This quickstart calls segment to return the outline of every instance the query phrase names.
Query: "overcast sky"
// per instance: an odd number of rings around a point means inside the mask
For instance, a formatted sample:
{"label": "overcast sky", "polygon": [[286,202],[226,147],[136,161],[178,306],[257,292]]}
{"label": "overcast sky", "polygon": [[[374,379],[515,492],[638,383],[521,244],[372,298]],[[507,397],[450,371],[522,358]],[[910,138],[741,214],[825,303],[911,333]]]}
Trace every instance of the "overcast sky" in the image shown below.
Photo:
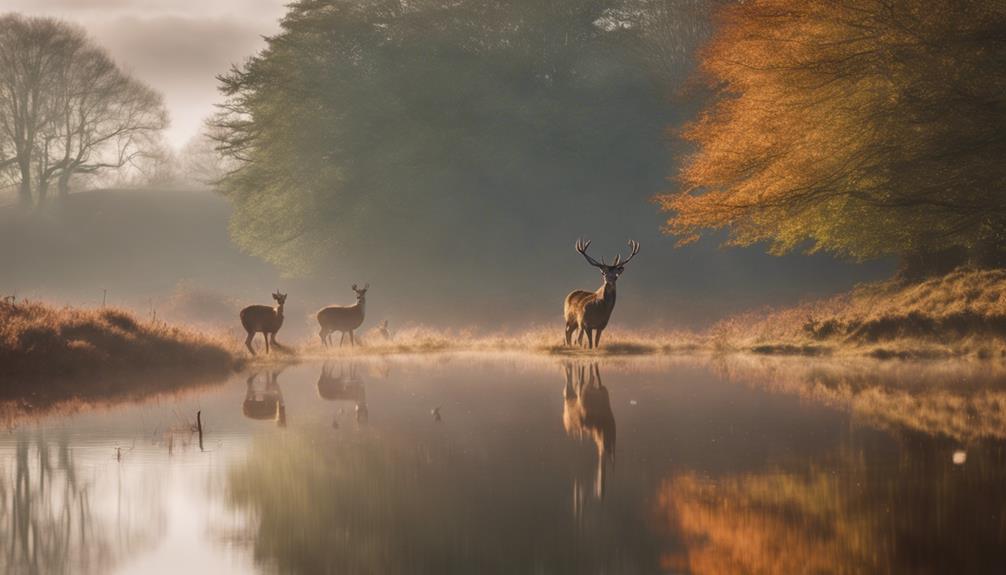
{"label": "overcast sky", "polygon": [[265,45],[261,37],[278,32],[278,21],[285,11],[284,5],[290,0],[0,0],[0,12],[14,11],[32,15],[54,16],[83,25],[97,42],[107,48],[120,65],[162,93],[171,114],[172,124],[167,133],[168,142],[177,147],[182,146],[199,131],[202,120],[213,112],[213,104],[219,100],[214,76],[227,70],[232,63],[239,63]]}

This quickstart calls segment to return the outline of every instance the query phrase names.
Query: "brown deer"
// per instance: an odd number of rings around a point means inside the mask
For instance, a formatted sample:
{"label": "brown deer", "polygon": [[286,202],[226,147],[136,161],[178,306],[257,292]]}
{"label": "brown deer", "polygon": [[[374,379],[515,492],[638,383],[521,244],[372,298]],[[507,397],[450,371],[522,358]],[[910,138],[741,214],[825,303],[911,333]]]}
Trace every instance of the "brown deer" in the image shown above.
{"label": "brown deer", "polygon": [[639,253],[639,243],[632,240],[628,242],[631,252],[630,256],[623,261],[618,254],[611,265],[596,261],[586,253],[591,241],[584,242],[582,239],[577,241],[575,249],[586,259],[589,264],[601,270],[603,283],[596,292],[576,290],[567,295],[564,305],[565,329],[565,345],[571,345],[572,332],[579,330],[577,344],[581,344],[584,334],[587,334],[588,348],[593,348],[599,345],[602,331],[606,328],[615,305],[616,297],[615,285],[618,278],[624,271],[624,266]]}
{"label": "brown deer", "polygon": [[563,424],[567,435],[580,439],[589,438],[594,442],[597,452],[597,466],[594,484],[594,494],[597,499],[603,498],[605,490],[606,464],[608,459],[614,459],[616,431],[615,420],[611,407],[608,389],[602,383],[597,363],[589,365],[589,378],[585,378],[586,365],[575,366],[568,364],[564,365],[565,373]]}
{"label": "brown deer", "polygon": [[240,311],[240,320],[247,333],[245,345],[253,356],[255,352],[252,343],[255,334],[261,332],[265,340],[266,354],[270,353],[270,339],[273,346],[279,345],[275,340],[276,334],[283,325],[284,317],[283,312],[287,294],[283,294],[278,291],[271,295],[278,305],[274,307],[263,305],[250,305]]}
{"label": "brown deer", "polygon": [[365,314],[365,296],[369,287],[369,283],[359,290],[356,284],[352,286],[357,298],[357,303],[351,306],[328,306],[319,311],[316,316],[320,327],[319,335],[324,346],[330,346],[330,335],[336,331],[341,332],[340,347],[344,344],[346,333],[349,333],[351,346],[355,346],[354,331],[363,323]]}

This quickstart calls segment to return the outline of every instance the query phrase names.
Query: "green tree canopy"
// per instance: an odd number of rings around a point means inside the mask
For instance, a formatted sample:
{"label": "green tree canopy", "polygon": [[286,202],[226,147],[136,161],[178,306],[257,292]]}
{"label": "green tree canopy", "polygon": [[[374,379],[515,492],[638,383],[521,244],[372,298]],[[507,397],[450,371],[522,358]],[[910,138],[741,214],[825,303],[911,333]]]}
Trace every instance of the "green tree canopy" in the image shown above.
{"label": "green tree canopy", "polygon": [[796,249],[823,250],[860,259],[889,255],[932,254],[950,249],[964,252],[999,251],[1006,240],[1006,13],[1003,3],[989,0],[962,3],[950,0],[841,0],[833,3],[801,0],[759,0],[728,5],[719,12],[712,38],[702,53],[701,70],[716,94],[713,102],[684,133],[697,147],[680,172],[681,190],[657,198],[670,216],[665,230],[688,243],[707,229],[728,228],[731,242],[742,246],[765,241],[776,254]]}
{"label": "green tree canopy", "polygon": [[231,231],[243,247],[293,272],[313,270],[331,261],[353,262],[364,271],[375,254],[392,255],[410,271],[434,276],[450,265],[519,264],[529,248],[558,235],[565,247],[575,238],[577,218],[631,189],[646,189],[665,158],[656,122],[669,117],[662,99],[663,74],[643,47],[647,41],[671,52],[701,31],[699,26],[666,26],[673,16],[699,2],[587,0],[539,1],[460,0],[381,1],[303,0],[292,4],[279,32],[262,52],[220,78],[227,99],[211,127],[222,151],[238,165],[219,185],[237,206]]}

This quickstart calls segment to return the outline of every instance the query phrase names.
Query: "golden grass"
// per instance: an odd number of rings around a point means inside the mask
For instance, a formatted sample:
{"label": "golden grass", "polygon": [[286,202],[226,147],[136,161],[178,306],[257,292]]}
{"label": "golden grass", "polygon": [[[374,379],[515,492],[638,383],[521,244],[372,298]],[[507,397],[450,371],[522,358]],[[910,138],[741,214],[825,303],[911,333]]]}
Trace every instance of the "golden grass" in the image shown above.
{"label": "golden grass", "polygon": [[[222,339],[157,322],[141,321],[128,311],[112,308],[96,309],[58,308],[35,302],[6,302],[0,303],[0,379],[21,381],[40,377],[55,378],[104,375],[169,368],[198,372],[228,372],[239,365],[239,360],[233,349]],[[9,391],[16,385],[6,384],[0,390]]]}
{"label": "golden grass", "polygon": [[715,349],[773,354],[825,355],[830,354],[868,355],[879,358],[926,358],[968,356],[981,358],[1006,357],[1006,269],[980,270],[962,268],[944,276],[908,284],[894,280],[861,286],[849,293],[780,310],[766,310],[736,316],[715,324],[707,334],[709,342]]}
{"label": "golden grass", "polygon": [[356,347],[349,347],[348,338],[344,346],[339,347],[337,336],[333,347],[325,348],[315,339],[304,342],[298,348],[298,353],[303,356],[419,354],[445,352],[523,352],[552,355],[573,356],[624,356],[658,354],[702,350],[705,346],[702,336],[687,332],[634,331],[617,328],[605,330],[601,347],[591,350],[580,347],[568,347],[564,345],[561,326],[537,326],[521,332],[505,333],[483,333],[468,329],[440,329],[422,326],[413,326],[398,330],[389,340],[373,330],[358,338]]}

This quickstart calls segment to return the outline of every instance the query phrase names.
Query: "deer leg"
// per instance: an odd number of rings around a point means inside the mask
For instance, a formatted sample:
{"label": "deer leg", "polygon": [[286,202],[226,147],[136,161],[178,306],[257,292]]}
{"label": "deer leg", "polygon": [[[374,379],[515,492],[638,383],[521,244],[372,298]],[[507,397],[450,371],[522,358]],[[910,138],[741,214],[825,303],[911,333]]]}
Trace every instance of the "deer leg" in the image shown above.
{"label": "deer leg", "polygon": [[593,339],[594,335],[594,330],[592,329],[587,329],[586,332],[587,332],[588,346],[589,350],[594,348],[594,343]]}
{"label": "deer leg", "polygon": [[351,347],[355,347],[354,331],[352,330],[349,331],[349,332]]}
{"label": "deer leg", "polygon": [[341,332],[340,343],[340,347],[342,347],[345,339],[346,332],[342,331],[344,332]]}
{"label": "deer leg", "polygon": [[254,332],[248,332],[245,344],[250,353],[254,356],[256,353],[252,345],[254,334]]}
{"label": "deer leg", "polygon": [[578,328],[579,329],[578,334],[577,341],[576,343],[578,347],[582,347],[583,343],[584,333],[584,329],[582,325],[579,325]]}
{"label": "deer leg", "polygon": [[326,333],[323,327],[319,332],[319,336],[323,347],[327,347],[326,337]]}
{"label": "deer leg", "polygon": [[265,346],[267,355],[271,353],[270,348],[269,340],[269,336],[267,332],[263,332],[262,331],[265,342]]}
{"label": "deer leg", "polygon": [[575,332],[576,327],[575,325],[567,324],[565,327],[565,345],[568,347],[572,345],[572,334],[574,330]]}
{"label": "deer leg", "polygon": [[602,329],[598,329],[595,334],[594,341],[594,345],[595,347],[599,347],[599,345],[601,337]]}

